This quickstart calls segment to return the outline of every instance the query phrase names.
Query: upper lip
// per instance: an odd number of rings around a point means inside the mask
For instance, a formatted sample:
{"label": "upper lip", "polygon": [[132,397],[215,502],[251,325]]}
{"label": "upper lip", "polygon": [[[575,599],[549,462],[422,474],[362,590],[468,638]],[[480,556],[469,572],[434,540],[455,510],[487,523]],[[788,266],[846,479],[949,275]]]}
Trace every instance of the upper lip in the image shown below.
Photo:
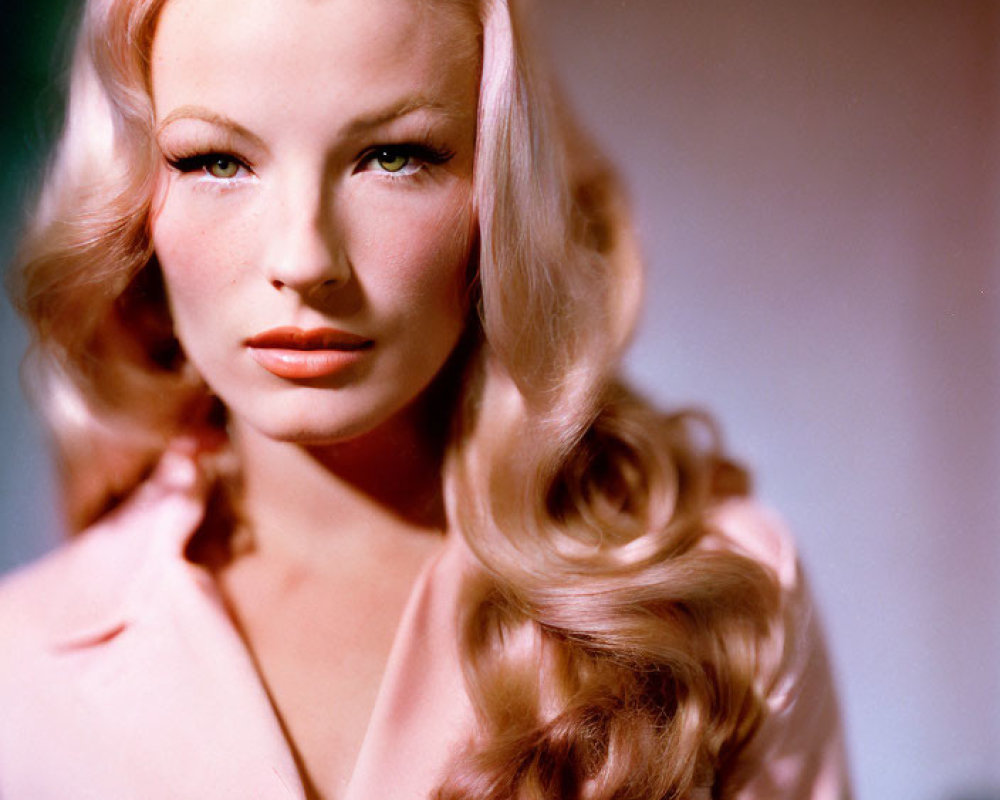
{"label": "upper lip", "polygon": [[358,350],[367,348],[374,344],[371,340],[353,333],[327,327],[305,330],[291,326],[282,326],[262,332],[246,340],[246,345],[252,347],[297,350]]}

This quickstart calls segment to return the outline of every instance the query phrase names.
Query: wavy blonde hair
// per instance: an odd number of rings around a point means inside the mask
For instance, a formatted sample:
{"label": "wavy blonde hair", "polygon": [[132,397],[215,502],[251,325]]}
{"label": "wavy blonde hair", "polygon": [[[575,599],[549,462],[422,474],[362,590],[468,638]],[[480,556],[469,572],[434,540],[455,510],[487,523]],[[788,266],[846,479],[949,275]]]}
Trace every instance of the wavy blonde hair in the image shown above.
{"label": "wavy blonde hair", "polygon": [[[746,777],[745,754],[767,711],[760,678],[762,654],[778,610],[776,579],[757,563],[724,549],[702,546],[711,532],[710,514],[722,497],[745,490],[745,475],[722,457],[710,420],[696,414],[661,414],[616,379],[618,365],[635,320],[641,292],[640,261],[622,195],[612,171],[574,123],[525,45],[518,12],[504,0],[446,0],[466,7],[477,16],[482,47],[482,74],[474,187],[480,243],[474,284],[479,320],[460,380],[442,473],[448,520],[465,538],[479,566],[467,583],[461,613],[463,662],[479,725],[439,789],[439,800],[684,798],[697,787],[710,787],[714,798],[732,797]],[[170,439],[186,430],[220,427],[223,416],[174,340],[149,231],[155,157],[148,61],[160,0],[90,0],[86,6],[72,74],[66,126],[19,258],[13,293],[34,331],[34,381],[57,443],[71,528],[80,529],[133,489]],[[699,446],[698,428],[710,434]]]}

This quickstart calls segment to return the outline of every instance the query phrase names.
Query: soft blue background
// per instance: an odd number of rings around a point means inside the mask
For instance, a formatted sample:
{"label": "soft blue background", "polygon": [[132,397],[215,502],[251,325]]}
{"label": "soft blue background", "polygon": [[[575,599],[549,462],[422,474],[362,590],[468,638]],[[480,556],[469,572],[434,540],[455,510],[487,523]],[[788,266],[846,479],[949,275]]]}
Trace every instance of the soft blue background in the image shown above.
{"label": "soft blue background", "polygon": [[[627,369],[661,403],[706,403],[723,419],[733,449],[755,465],[762,497],[784,513],[794,528],[825,615],[840,681],[861,800],[958,800],[1000,797],[1000,278],[997,273],[1000,13],[992,1],[867,0],[707,3],[690,0],[545,0],[536,27],[581,115],[627,175],[650,268],[646,312]],[[57,528],[49,470],[37,428],[18,396],[15,371],[24,339],[5,305],[0,318],[3,346],[0,366],[2,518],[0,568],[24,561],[52,544]],[[58,23],[45,15],[51,0],[5,12],[6,53],[16,56],[6,84],[2,143],[10,163],[2,172],[2,243],[6,254],[27,168],[50,127],[56,94],[46,89]]]}
{"label": "soft blue background", "polygon": [[[34,0],[30,3],[5,3],[0,31],[0,93],[4,108],[0,123],[0,150],[7,160],[0,172],[0,257],[6,266],[29,198],[48,142],[56,128],[61,102],[58,86],[65,56],[54,53],[56,43],[67,40],[69,26],[65,20],[65,3],[48,0]],[[58,540],[58,513],[54,506],[50,467],[46,458],[39,425],[21,397],[17,371],[27,342],[24,333],[4,296],[0,306],[0,428],[0,569],[25,561],[52,546]]]}

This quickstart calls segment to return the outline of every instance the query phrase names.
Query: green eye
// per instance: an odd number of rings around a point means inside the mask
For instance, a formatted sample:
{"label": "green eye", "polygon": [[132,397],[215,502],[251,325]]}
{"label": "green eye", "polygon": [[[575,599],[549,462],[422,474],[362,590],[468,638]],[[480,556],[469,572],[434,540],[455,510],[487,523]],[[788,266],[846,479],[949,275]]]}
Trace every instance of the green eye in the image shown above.
{"label": "green eye", "polygon": [[381,168],[387,172],[393,173],[398,172],[407,166],[411,158],[399,151],[383,150],[376,157],[377,162]]}
{"label": "green eye", "polygon": [[235,177],[239,169],[239,163],[231,158],[220,156],[209,161],[206,165],[207,172],[213,177],[223,179],[227,179]]}

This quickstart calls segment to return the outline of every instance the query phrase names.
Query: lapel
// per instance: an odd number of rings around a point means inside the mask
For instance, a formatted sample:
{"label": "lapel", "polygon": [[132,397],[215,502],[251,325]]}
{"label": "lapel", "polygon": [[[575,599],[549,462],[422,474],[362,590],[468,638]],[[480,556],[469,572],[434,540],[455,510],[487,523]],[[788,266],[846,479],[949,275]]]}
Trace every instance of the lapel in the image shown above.
{"label": "lapel", "polygon": [[203,485],[194,465],[169,453],[151,480],[118,512],[91,534],[89,564],[118,574],[99,576],[109,586],[91,586],[87,595],[67,591],[49,642],[51,680],[62,719],[74,787],[63,796],[76,796],[82,785],[95,797],[112,798],[210,797],[219,799],[306,800],[291,752],[250,657],[231,622],[210,576],[184,558],[183,549],[204,513]]}
{"label": "lapel", "polygon": [[[166,462],[130,502],[76,544],[86,550],[65,573],[84,577],[65,586],[49,619],[44,684],[50,688],[40,702],[52,711],[36,707],[30,717],[61,720],[52,742],[51,763],[71,765],[54,778],[57,790],[36,789],[23,796],[60,798],[67,796],[115,800],[140,796],[152,800],[207,796],[220,800],[305,800],[306,794],[292,753],[255,666],[209,573],[185,559],[183,550],[204,513],[204,487],[193,463],[181,464],[168,453]],[[359,756],[342,800],[391,797],[395,800],[426,800],[434,791],[446,765],[474,729],[474,714],[465,689],[458,653],[455,615],[462,576],[471,559],[459,537],[453,534],[447,546],[425,567],[414,586],[401,619]]]}
{"label": "lapel", "polygon": [[450,760],[464,747],[475,728],[475,714],[467,694],[459,656],[456,613],[464,572],[470,568],[471,557],[457,533],[452,533],[444,550],[423,569],[411,592],[398,629],[364,740],[343,800],[371,800],[382,796],[399,800],[425,800],[432,797]]}

